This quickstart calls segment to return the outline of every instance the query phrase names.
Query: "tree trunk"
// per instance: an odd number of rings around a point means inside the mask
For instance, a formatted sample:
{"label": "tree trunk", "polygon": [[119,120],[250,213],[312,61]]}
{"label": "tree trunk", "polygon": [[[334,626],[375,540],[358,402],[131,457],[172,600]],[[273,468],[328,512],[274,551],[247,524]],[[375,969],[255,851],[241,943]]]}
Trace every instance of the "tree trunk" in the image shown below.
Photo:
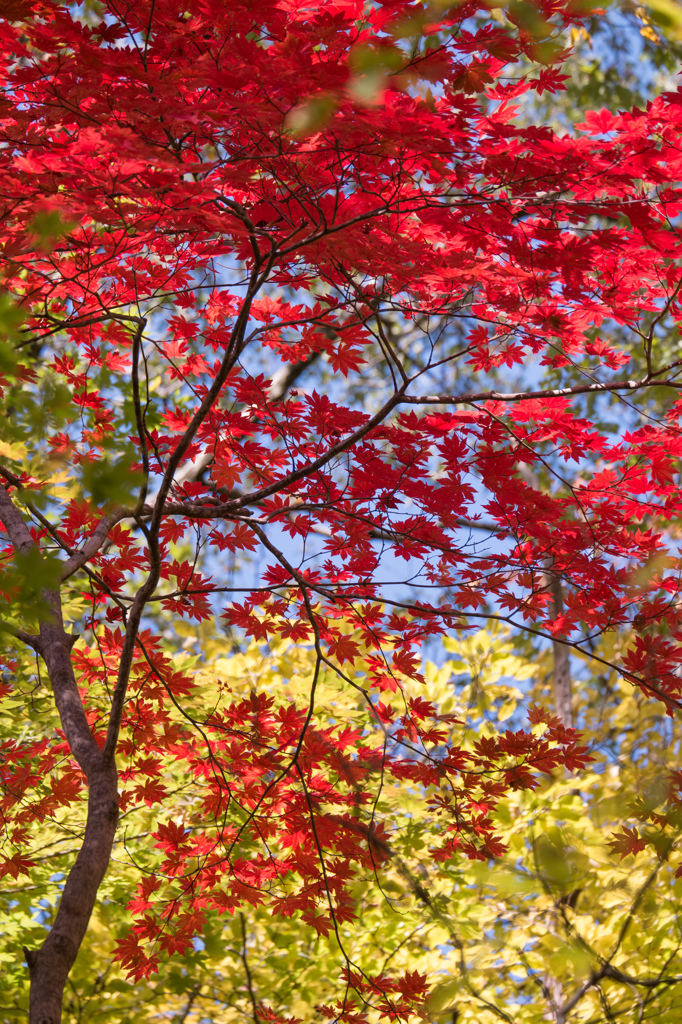
{"label": "tree trunk", "polygon": [[36,951],[25,950],[30,976],[30,997],[29,1024],[61,1024],[63,989],[86,932],[100,885],[109,863],[118,819],[117,779],[115,765],[103,766],[89,777],[88,811],[84,841],[67,879],[54,923],[42,947]]}

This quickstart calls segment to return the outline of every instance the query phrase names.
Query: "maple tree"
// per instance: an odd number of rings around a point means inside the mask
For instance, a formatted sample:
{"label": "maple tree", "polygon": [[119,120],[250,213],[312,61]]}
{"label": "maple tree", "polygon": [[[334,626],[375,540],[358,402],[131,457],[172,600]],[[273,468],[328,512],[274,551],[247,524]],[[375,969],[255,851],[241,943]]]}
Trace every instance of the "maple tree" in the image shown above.
{"label": "maple tree", "polygon": [[[415,971],[369,973],[346,952],[345,931],[358,914],[356,885],[401,863],[391,822],[377,811],[383,786],[414,793],[428,814],[432,863],[486,862],[506,849],[494,812],[510,792],[534,790],[544,773],[586,767],[565,691],[557,717],[536,707],[516,727],[460,738],[455,713],[420,695],[421,651],[441,637],[493,620],[608,668],[672,714],[680,703],[679,561],[674,537],[679,505],[679,358],[671,341],[679,321],[680,95],[672,91],[633,113],[589,112],[572,136],[514,123],[516,99],[561,88],[562,34],[588,13],[560,2],[509,5],[500,21],[483,6],[405,3],[173,0],[69,6],[19,0],[4,9],[0,168],[2,200],[2,370],[3,695],[22,728],[2,740],[3,877],[17,879],[37,868],[27,852],[47,822],[72,823],[80,837],[76,859],[49,881],[60,897],[40,948],[27,948],[31,1024],[54,1024],[125,816],[145,815],[149,862],[128,901],[133,926],[119,940],[116,959],[134,980],[149,979],[165,958],[186,955],[211,919],[260,906],[337,942],[344,964],[337,990],[318,1009],[332,1020],[409,1019],[425,1002],[426,979]],[[175,658],[186,637],[216,619],[231,639],[275,651],[290,644],[309,655],[302,685],[240,686],[216,675],[203,690],[200,667]],[[618,630],[627,641],[607,655],[597,641]],[[617,840],[624,854],[642,849],[632,829]],[[253,1001],[253,1020],[278,1020],[278,1012]],[[294,387],[313,368],[318,387]],[[258,559],[258,583],[248,581],[250,555]],[[406,863],[403,876],[418,895],[419,882]]]}

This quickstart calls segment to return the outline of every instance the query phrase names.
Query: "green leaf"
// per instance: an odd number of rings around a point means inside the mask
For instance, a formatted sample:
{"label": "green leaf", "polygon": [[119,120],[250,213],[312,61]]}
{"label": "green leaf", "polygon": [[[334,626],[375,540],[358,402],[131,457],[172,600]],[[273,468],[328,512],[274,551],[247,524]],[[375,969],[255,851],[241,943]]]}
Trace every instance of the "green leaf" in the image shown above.
{"label": "green leaf", "polygon": [[105,454],[97,461],[83,461],[82,466],[82,483],[84,491],[98,508],[130,505],[134,503],[135,497],[144,482],[144,475],[141,470],[132,468],[138,457],[132,449],[116,457],[111,457]]}

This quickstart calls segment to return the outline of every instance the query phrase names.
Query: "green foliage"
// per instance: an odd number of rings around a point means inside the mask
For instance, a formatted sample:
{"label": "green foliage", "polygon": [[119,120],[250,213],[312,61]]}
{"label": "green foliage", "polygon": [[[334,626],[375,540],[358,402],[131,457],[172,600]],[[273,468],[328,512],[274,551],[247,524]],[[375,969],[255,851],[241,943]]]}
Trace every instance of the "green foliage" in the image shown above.
{"label": "green foliage", "polygon": [[43,596],[44,590],[56,587],[63,567],[59,559],[53,555],[41,553],[34,548],[25,553],[17,553],[11,566],[2,573],[2,592],[9,597],[9,605],[4,609],[5,623],[10,615],[12,621],[18,623],[35,623],[50,617],[50,608]]}
{"label": "green foliage", "polygon": [[55,248],[60,240],[71,232],[77,226],[75,222],[64,219],[60,211],[53,207],[49,207],[39,211],[32,219],[30,223],[30,230],[38,249],[47,254]]}
{"label": "green foliage", "polygon": [[144,482],[144,476],[139,469],[134,468],[137,461],[136,455],[132,450],[115,457],[105,455],[99,459],[82,463],[82,483],[84,492],[92,501],[95,506],[113,506],[134,504],[134,496]]}

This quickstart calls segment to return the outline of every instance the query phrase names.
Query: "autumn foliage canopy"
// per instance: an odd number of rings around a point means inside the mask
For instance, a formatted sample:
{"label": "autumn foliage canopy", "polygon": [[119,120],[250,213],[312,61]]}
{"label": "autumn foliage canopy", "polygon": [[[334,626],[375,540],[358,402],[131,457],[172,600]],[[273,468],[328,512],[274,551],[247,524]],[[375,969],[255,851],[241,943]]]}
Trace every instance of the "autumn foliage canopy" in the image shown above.
{"label": "autumn foliage canopy", "polygon": [[[3,6],[0,171],[2,305],[0,487],[3,695],[11,712],[19,680],[32,679],[50,724],[25,736],[17,726],[2,739],[2,850],[0,872],[9,883],[37,871],[29,843],[52,820],[84,820],[77,857],[58,879],[62,901],[43,945],[26,953],[31,980],[31,1024],[58,1024],[63,991],[125,818],[143,810],[148,820],[141,872],[127,895],[130,923],[114,955],[133,980],[147,979],[168,959],[190,951],[208,920],[257,907],[339,941],[356,918],[356,880],[396,869],[420,898],[398,831],[376,811],[383,785],[422,795],[428,861],[489,860],[503,853],[494,811],[506,793],[535,787],[545,773],[583,770],[590,756],[568,715],[537,707],[510,728],[464,744],[457,716],[421,695],[422,652],[491,621],[610,668],[673,716],[681,701],[680,560],[669,530],[680,512],[680,348],[656,342],[682,318],[682,94],[673,91],[630,113],[592,112],[572,131],[529,125],[532,96],[562,89],[560,34],[590,12],[556,0],[512,4],[499,18],[483,4],[292,0],[108,0],[84,7],[15,0]],[[371,974],[347,954],[334,998],[319,1007],[320,1020],[408,1020],[423,1002],[428,984],[419,972]],[[306,668],[281,667],[277,686],[202,676],[201,659],[179,658],[209,622],[233,649],[306,653]],[[594,646],[613,630],[629,638],[608,660]],[[254,1007],[254,1021],[281,1020],[266,1002]],[[637,831],[620,835],[621,853],[637,851]]]}

